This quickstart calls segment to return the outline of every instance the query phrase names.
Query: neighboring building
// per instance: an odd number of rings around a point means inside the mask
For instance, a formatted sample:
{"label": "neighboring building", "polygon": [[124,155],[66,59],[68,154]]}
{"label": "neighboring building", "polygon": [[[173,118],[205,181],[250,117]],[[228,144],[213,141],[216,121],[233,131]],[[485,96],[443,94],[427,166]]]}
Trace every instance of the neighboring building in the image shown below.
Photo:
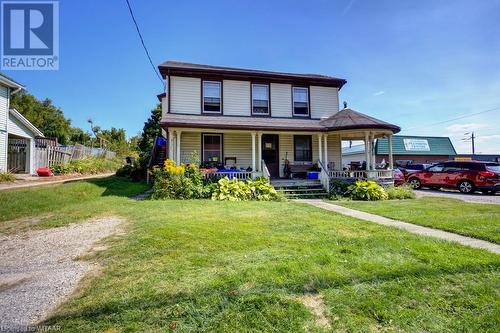
{"label": "neighboring building", "polygon": [[[292,168],[304,170],[316,164],[324,165],[332,177],[344,175],[333,171],[342,171],[341,140],[365,140],[370,147],[376,138],[389,137],[400,131],[399,127],[346,108],[339,111],[338,92],[347,81],[329,76],[310,74],[296,74],[212,66],[191,64],[168,61],[158,67],[166,82],[167,92],[158,96],[162,102],[162,114],[161,125],[167,135],[168,157],[178,162],[197,162],[206,167],[229,168],[246,173],[247,177],[266,176],[272,178],[284,177],[285,159],[289,161]],[[368,166],[374,170],[374,158],[367,149],[365,154],[371,162]]]}
{"label": "neighboring building", "polygon": [[[439,162],[454,158],[456,152],[451,141],[448,137],[405,136],[399,135],[393,136],[393,157],[395,165],[401,165]],[[344,167],[349,168],[351,164],[356,165],[361,165],[365,161],[364,154],[364,144],[360,144],[349,147],[343,147],[342,154]],[[388,148],[387,139],[382,138],[376,141],[375,148],[376,160],[378,164],[384,161],[388,163]]]}
{"label": "neighboring building", "polygon": [[342,147],[342,159],[343,167],[346,168],[350,168],[351,165],[362,165],[365,160],[365,145],[363,144],[356,144],[348,147]]}
{"label": "neighboring building", "polygon": [[[397,135],[393,137],[393,156],[395,164],[399,165],[427,163],[431,163],[445,161],[456,155],[455,149],[449,137],[406,136]],[[375,146],[375,152],[378,163],[388,160],[388,144],[386,139],[379,139]]]}
{"label": "neighboring building", "polygon": [[5,76],[0,73],[0,172],[12,171],[17,172],[35,173],[34,166],[35,137],[44,135],[41,132],[16,110],[10,108],[10,96],[23,89],[22,85]]}
{"label": "neighboring building", "polygon": [[454,155],[450,156],[449,157],[450,160],[463,160],[461,161],[469,160],[473,160],[491,162],[495,162],[500,163],[500,154],[459,154],[455,156]]}

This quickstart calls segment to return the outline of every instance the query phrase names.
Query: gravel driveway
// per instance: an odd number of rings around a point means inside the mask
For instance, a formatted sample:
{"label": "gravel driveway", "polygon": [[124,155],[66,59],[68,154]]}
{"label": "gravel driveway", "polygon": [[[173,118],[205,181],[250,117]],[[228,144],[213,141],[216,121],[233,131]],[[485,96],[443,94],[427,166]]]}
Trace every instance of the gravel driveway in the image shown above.
{"label": "gravel driveway", "polygon": [[5,332],[22,332],[28,330],[28,326],[35,324],[43,319],[74,291],[79,281],[87,273],[98,266],[97,264],[74,259],[90,250],[95,242],[114,233],[122,220],[115,217],[106,217],[84,223],[44,230],[29,231],[12,235],[0,236],[0,331]]}
{"label": "gravel driveway", "polygon": [[486,195],[481,193],[467,194],[463,194],[457,191],[449,190],[440,190],[422,189],[420,190],[415,190],[417,197],[428,196],[435,196],[444,197],[462,200],[466,202],[476,203],[491,204],[500,204],[500,194],[498,193],[495,195]]}

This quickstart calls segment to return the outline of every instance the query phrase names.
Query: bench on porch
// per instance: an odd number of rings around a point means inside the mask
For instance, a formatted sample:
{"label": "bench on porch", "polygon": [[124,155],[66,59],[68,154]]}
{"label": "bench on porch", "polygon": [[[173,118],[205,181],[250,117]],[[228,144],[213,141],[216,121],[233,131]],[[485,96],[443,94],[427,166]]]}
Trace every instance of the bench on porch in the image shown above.
{"label": "bench on porch", "polygon": [[291,178],[306,178],[306,175],[309,170],[313,167],[313,163],[290,163],[290,168]]}

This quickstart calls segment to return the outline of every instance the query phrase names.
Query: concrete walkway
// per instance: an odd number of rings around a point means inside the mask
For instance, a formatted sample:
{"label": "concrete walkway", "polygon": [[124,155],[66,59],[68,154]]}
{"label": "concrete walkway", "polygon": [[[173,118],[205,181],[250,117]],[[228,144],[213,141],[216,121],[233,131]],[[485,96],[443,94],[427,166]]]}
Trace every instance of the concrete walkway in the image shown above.
{"label": "concrete walkway", "polygon": [[0,183],[0,191],[12,190],[31,187],[51,185],[69,182],[81,180],[94,179],[103,178],[111,176],[115,174],[113,171],[113,173],[97,174],[93,175],[81,176],[77,176],[66,178],[56,178],[60,176],[57,176],[44,178],[33,180],[25,181],[21,183],[17,182],[11,183]]}
{"label": "concrete walkway", "polygon": [[306,203],[316,207],[331,211],[363,220],[386,226],[395,227],[415,234],[433,237],[449,241],[456,242],[462,245],[485,250],[498,254],[500,254],[500,245],[495,244],[490,242],[436,229],[421,226],[409,223],[386,218],[381,216],[360,211],[344,207],[323,201],[319,199],[302,199],[295,202]]}

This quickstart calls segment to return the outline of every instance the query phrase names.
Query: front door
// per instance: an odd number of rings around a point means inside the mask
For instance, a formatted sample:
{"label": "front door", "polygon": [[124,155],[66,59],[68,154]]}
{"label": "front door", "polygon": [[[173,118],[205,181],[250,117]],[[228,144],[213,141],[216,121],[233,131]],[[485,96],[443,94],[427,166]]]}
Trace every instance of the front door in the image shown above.
{"label": "front door", "polygon": [[279,136],[272,134],[262,134],[262,157],[266,164],[271,177],[274,178],[279,178],[279,152],[278,148],[279,142]]}

